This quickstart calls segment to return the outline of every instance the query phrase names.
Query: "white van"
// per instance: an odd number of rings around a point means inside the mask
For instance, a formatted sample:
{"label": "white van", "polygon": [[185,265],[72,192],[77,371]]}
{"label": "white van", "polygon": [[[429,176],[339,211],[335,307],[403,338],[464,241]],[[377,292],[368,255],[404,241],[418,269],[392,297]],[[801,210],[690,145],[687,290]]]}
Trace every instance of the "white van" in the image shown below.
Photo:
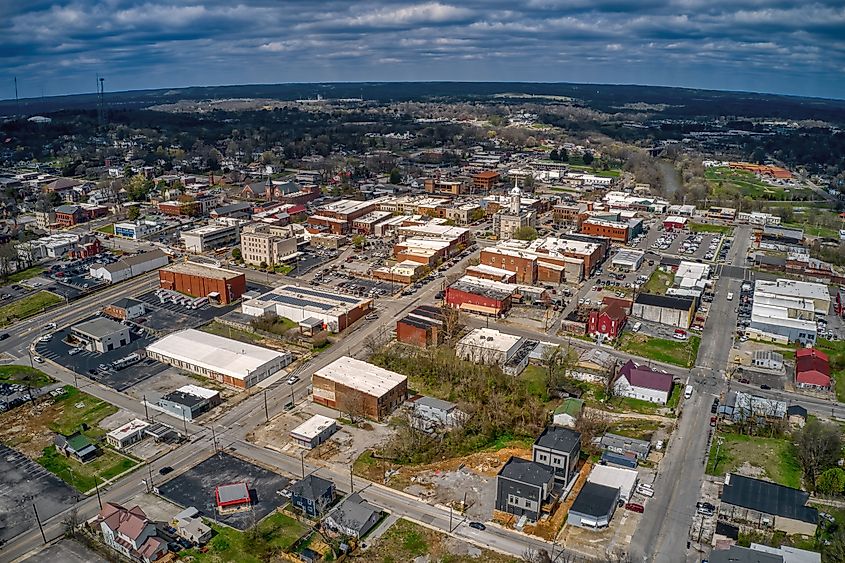
{"label": "white van", "polygon": [[733,292],[728,292],[727,295],[727,300],[730,301],[732,300],[734,295]]}
{"label": "white van", "polygon": [[689,399],[691,397],[693,393],[693,389],[692,385],[687,385],[685,389],[684,395],[685,399]]}

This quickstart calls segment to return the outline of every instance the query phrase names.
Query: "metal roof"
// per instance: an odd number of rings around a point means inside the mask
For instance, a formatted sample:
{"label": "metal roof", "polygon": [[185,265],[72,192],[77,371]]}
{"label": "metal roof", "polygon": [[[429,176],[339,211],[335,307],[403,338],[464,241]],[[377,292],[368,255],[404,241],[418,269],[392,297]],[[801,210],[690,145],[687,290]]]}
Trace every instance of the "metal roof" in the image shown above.
{"label": "metal roof", "polygon": [[816,508],[805,506],[809,496],[807,492],[766,481],[751,478],[732,473],[726,476],[722,497],[722,502],[733,505],[756,510],[763,513],[792,519],[814,524],[818,523],[818,512]]}
{"label": "metal roof", "polygon": [[590,482],[586,482],[579,493],[570,509],[570,512],[598,518],[609,516],[614,510],[620,489]]}

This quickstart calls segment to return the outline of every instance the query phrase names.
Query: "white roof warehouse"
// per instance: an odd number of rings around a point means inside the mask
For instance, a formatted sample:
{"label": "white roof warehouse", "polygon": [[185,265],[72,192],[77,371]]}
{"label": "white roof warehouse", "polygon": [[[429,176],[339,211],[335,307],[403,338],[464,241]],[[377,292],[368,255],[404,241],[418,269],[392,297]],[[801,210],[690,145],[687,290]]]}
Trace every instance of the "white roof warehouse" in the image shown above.
{"label": "white roof warehouse", "polygon": [[242,312],[247,315],[258,317],[268,313],[274,313],[298,323],[308,318],[314,317],[322,320],[330,332],[340,332],[368,313],[372,306],[372,300],[359,298],[313,288],[308,288],[291,285],[284,285],[253,299],[242,302]]}
{"label": "white roof warehouse", "polygon": [[234,387],[249,388],[288,365],[292,360],[290,352],[280,352],[192,329],[188,329],[168,335],[147,347],[147,355],[156,360],[185,369]]}

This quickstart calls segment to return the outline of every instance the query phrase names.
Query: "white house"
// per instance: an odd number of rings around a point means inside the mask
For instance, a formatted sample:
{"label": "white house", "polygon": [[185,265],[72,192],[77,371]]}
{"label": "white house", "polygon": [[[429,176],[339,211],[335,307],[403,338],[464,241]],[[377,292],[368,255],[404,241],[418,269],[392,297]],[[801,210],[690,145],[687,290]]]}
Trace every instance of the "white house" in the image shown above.
{"label": "white house", "polygon": [[630,360],[618,371],[614,384],[614,391],[617,395],[665,405],[671,395],[673,384],[673,375],[653,370],[645,366],[639,366]]}

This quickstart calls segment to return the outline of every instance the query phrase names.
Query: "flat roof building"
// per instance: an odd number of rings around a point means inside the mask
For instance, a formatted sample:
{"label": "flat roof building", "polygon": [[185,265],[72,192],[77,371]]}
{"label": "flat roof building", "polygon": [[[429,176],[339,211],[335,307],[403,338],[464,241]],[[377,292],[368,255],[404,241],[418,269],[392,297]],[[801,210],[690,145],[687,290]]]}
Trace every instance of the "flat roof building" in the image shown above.
{"label": "flat roof building", "polygon": [[102,353],[113,350],[129,344],[131,340],[129,328],[122,324],[104,317],[98,317],[91,320],[80,323],[71,327],[71,335],[83,342],[88,350]]}
{"label": "flat roof building", "polygon": [[227,484],[218,486],[215,490],[215,498],[218,511],[224,513],[239,510],[247,506],[251,505],[251,496],[247,484],[243,482]]}
{"label": "flat roof building", "polygon": [[215,222],[195,228],[191,230],[182,232],[180,237],[187,251],[194,253],[202,253],[223,246],[236,244],[239,240],[240,221]]}
{"label": "flat roof building", "polygon": [[176,291],[194,297],[209,297],[225,305],[233,302],[240,298],[246,291],[246,278],[244,273],[208,265],[187,261],[173,264],[168,267],[159,270],[160,288]]}
{"label": "flat roof building", "polygon": [[150,424],[140,419],[134,419],[116,429],[111,431],[106,434],[106,440],[109,445],[119,450],[123,449],[141,440],[145,437],[144,431]]}
{"label": "flat roof building", "polygon": [[497,330],[482,327],[474,329],[460,340],[456,346],[456,355],[460,358],[475,363],[500,366],[507,374],[518,375],[527,366],[530,352],[538,345],[537,341],[501,332]]}
{"label": "flat roof building", "polygon": [[315,372],[312,379],[314,402],[356,416],[364,416],[376,420],[383,419],[388,415],[407,398],[407,377],[363,361],[344,356]]}
{"label": "flat roof building", "polygon": [[242,305],[242,312],[246,315],[258,317],[270,312],[298,323],[309,318],[318,318],[324,323],[325,329],[334,332],[339,332],[347,328],[370,311],[372,307],[372,300],[345,295],[316,288],[309,288],[292,285],[282,285],[256,298],[245,300]]}
{"label": "flat roof building", "polygon": [[187,329],[166,336],[147,347],[147,355],[156,360],[191,371],[222,383],[239,388],[249,388],[290,364],[292,358],[289,352],[281,352],[192,329]]}
{"label": "flat roof building", "polygon": [[290,431],[290,435],[297,444],[305,448],[312,449],[323,443],[337,431],[337,424],[336,420],[319,414],[316,414],[292,430]]}

